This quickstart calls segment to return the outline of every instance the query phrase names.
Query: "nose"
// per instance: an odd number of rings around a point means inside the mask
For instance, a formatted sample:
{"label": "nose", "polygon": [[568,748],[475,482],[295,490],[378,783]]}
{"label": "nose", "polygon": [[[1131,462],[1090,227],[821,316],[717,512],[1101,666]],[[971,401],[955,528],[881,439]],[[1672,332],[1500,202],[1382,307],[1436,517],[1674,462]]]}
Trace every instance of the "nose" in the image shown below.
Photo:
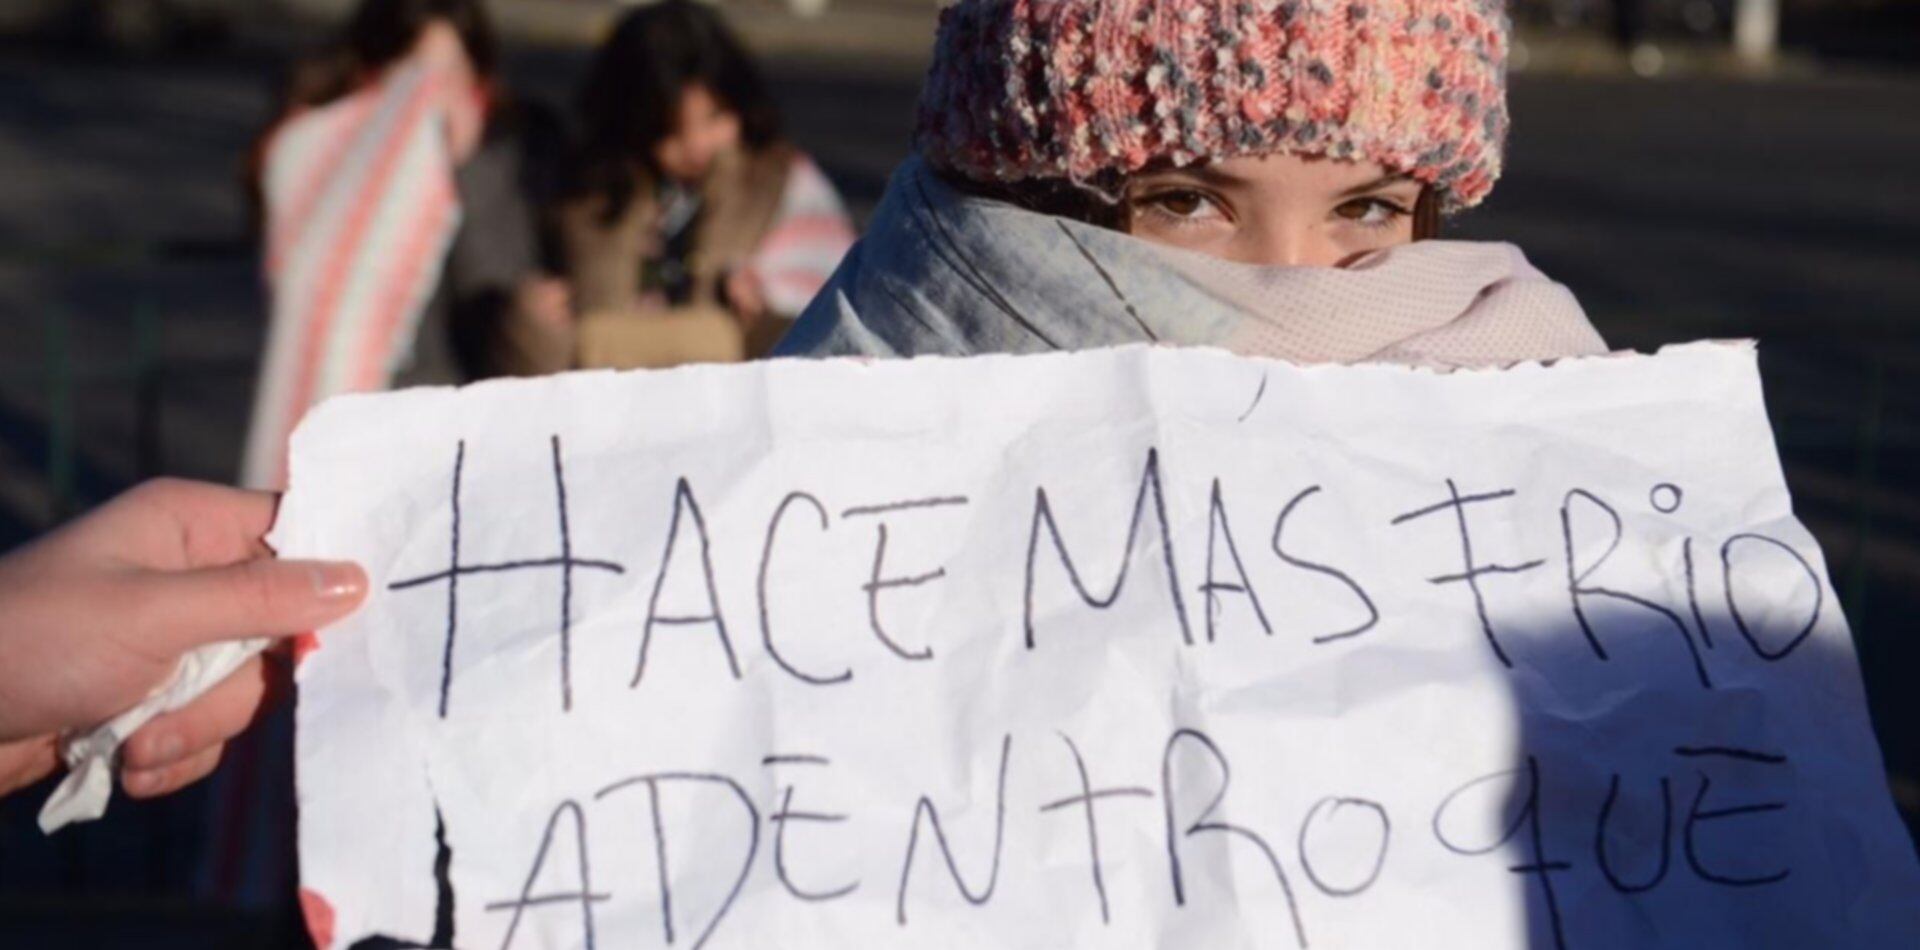
{"label": "nose", "polygon": [[1346,250],[1312,222],[1288,220],[1281,216],[1275,216],[1250,235],[1246,246],[1234,257],[1248,263],[1282,266],[1338,266],[1349,256]]}

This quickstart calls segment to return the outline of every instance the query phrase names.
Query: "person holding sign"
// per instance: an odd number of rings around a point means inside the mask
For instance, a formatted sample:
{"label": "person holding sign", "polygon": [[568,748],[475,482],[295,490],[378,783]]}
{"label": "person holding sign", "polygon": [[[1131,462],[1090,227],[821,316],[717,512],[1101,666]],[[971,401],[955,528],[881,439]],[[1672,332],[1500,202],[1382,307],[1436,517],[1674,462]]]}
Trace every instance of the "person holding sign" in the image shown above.
{"label": "person holding sign", "polygon": [[1480,204],[1500,174],[1508,117],[1505,93],[1508,20],[1498,0],[1252,5],[1200,0],[1106,3],[964,0],[944,12],[919,110],[915,157],[897,172],[865,238],[777,351],[788,355],[1021,353],[1142,342],[1208,345],[1305,363],[1381,361],[1447,367],[1497,364],[1599,353],[1606,348],[1567,289],[1541,275],[1511,245],[1437,241],[1442,217]]}
{"label": "person holding sign", "polygon": [[1430,240],[1438,215],[1480,200],[1499,165],[1502,22],[1492,4],[1440,1],[1330,6],[964,2],[947,14],[916,160],[900,172],[877,226],[789,342],[790,352],[896,354],[1097,350],[1035,359],[785,361],[672,373],[596,374],[341,399],[314,414],[292,441],[295,480],[269,540],[284,555],[364,563],[378,593],[300,661],[297,717],[302,911],[317,946],[1031,947],[1624,946],[1912,946],[1920,871],[1885,793],[1847,629],[1774,457],[1752,345],[1693,344],[1654,354],[1470,373],[1308,367],[1193,348],[1101,347],[1131,340],[1217,345],[1289,359],[1463,367],[1600,352],[1603,346],[1569,297],[1510,249]]}

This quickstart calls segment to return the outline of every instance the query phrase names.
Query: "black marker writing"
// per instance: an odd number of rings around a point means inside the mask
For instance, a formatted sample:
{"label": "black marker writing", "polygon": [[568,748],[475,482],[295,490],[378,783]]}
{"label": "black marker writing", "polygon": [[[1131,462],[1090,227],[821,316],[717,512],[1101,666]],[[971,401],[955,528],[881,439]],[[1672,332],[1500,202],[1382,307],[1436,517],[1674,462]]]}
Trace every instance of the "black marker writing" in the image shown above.
{"label": "black marker writing", "polygon": [[968,505],[970,500],[964,496],[942,496],[850,507],[842,512],[841,517],[845,519],[867,516],[874,516],[918,509]]}
{"label": "black marker writing", "polygon": [[[1210,643],[1215,641],[1217,618],[1221,611],[1219,592],[1237,593],[1246,596],[1263,631],[1270,636],[1273,631],[1247,573],[1233,537],[1222,496],[1221,480],[1215,477],[1211,491],[1205,579],[1200,586],[1206,623],[1206,640]],[[1239,581],[1235,582],[1216,581],[1216,553],[1222,540]]]}
{"label": "black marker writing", "polygon": [[1649,491],[1649,504],[1657,511],[1668,514],[1675,512],[1680,506],[1684,497],[1684,492],[1677,486],[1670,483],[1658,483]]}
{"label": "black marker writing", "polygon": [[1101,860],[1099,827],[1097,819],[1095,804],[1099,799],[1127,796],[1151,797],[1152,793],[1147,789],[1135,787],[1120,787],[1094,790],[1085,760],[1076,744],[1063,732],[1060,737],[1066,744],[1075,764],[1079,782],[1079,793],[1045,804],[1039,809],[1043,813],[1067,807],[1079,806],[1083,808],[1087,830],[1090,865],[1093,884],[1097,895],[1103,924],[1110,923],[1110,913]]}
{"label": "black marker writing", "polygon": [[1320,485],[1313,485],[1299,492],[1285,505],[1276,520],[1272,537],[1272,550],[1283,562],[1300,569],[1330,577],[1342,583],[1354,594],[1369,615],[1365,621],[1355,627],[1331,633],[1313,636],[1312,643],[1321,644],[1356,636],[1373,628],[1380,621],[1380,614],[1367,592],[1347,573],[1328,565],[1313,562],[1289,553],[1282,544],[1284,531],[1290,517],[1304,500],[1322,490]]}
{"label": "black marker writing", "polygon": [[[1231,770],[1227,759],[1213,740],[1198,730],[1183,728],[1175,731],[1166,745],[1162,760],[1162,798],[1165,821],[1166,845],[1176,906],[1185,906],[1186,895],[1180,843],[1185,838],[1204,833],[1224,834],[1249,842],[1259,849],[1273,870],[1286,901],[1298,945],[1306,948],[1308,942],[1294,892],[1275,852],[1260,835],[1247,827],[1213,819],[1231,786]],[[1179,820],[1178,797],[1175,792],[1173,762],[1183,740],[1196,745],[1212,759],[1219,771],[1219,785],[1208,803],[1191,822],[1182,827]]]}
{"label": "black marker writing", "polygon": [[[1609,658],[1586,615],[1584,598],[1598,597],[1639,607],[1664,619],[1678,634],[1690,655],[1697,678],[1703,687],[1711,688],[1712,684],[1700,652],[1687,626],[1678,614],[1664,606],[1633,594],[1589,583],[1590,578],[1599,571],[1618,549],[1623,538],[1623,523],[1617,512],[1598,496],[1583,489],[1573,489],[1564,496],[1560,516],[1567,569],[1567,590],[1577,622],[1595,654],[1603,660]],[[1581,499],[1607,516],[1610,529],[1607,546],[1600,556],[1584,568],[1577,564],[1574,552],[1573,505],[1575,499]]]}
{"label": "black marker writing", "polygon": [[1433,514],[1450,510],[1454,514],[1462,550],[1462,572],[1431,577],[1428,582],[1437,585],[1465,583],[1470,590],[1482,631],[1489,645],[1502,664],[1510,668],[1513,664],[1502,647],[1491,623],[1480,578],[1488,574],[1513,574],[1526,572],[1544,564],[1544,560],[1537,559],[1517,564],[1479,564],[1475,559],[1465,506],[1511,497],[1517,492],[1508,489],[1462,496],[1450,477],[1446,482],[1450,500],[1395,516],[1390,523],[1397,526]]}
{"label": "black marker writing", "polygon": [[814,675],[800,670],[787,660],[775,646],[770,617],[767,586],[777,532],[790,506],[796,503],[804,503],[811,506],[818,516],[820,527],[823,531],[829,527],[827,511],[817,498],[805,492],[795,491],[784,497],[777,507],[768,525],[759,568],[756,587],[760,628],[763,644],[769,655],[780,668],[797,679],[815,685],[828,685],[847,682],[853,678],[851,668],[829,675]]}
{"label": "black marker writing", "polygon": [[[881,621],[879,603],[881,593],[888,590],[917,587],[936,581],[946,576],[945,567],[914,575],[886,575],[885,560],[890,535],[888,523],[883,520],[876,527],[876,546],[869,580],[861,587],[867,597],[870,628],[883,645],[902,659],[917,661],[932,659],[932,647],[910,650],[902,646],[890,635]],[[955,496],[911,500],[850,509],[842,516],[883,515],[968,504],[968,498]]]}
{"label": "black marker writing", "polygon": [[1267,388],[1267,375],[1263,371],[1259,385],[1251,402],[1235,422],[1245,422],[1259,405]]}
{"label": "black marker writing", "polygon": [[1788,761],[1784,754],[1726,746],[1680,746],[1673,750],[1674,754],[1689,758],[1720,758],[1764,764],[1783,764]]}
{"label": "black marker writing", "polygon": [[745,858],[735,882],[722,903],[692,946],[697,950],[705,944],[733,906],[750,874],[760,841],[760,816],[747,791],[731,778],[719,774],[679,772],[662,772],[630,777],[613,783],[595,792],[595,800],[601,800],[619,791],[638,785],[647,788],[649,809],[655,844],[655,853],[660,892],[663,923],[666,943],[673,944],[676,936],[673,921],[671,877],[668,856],[668,840],[660,809],[661,785],[675,782],[719,786],[729,791],[746,811],[749,842]]}
{"label": "black marker writing", "polygon": [[1702,643],[1707,649],[1713,649],[1714,645],[1709,628],[1702,612],[1699,601],[1693,552],[1693,538],[1689,537],[1683,540],[1682,557],[1690,611]]}
{"label": "black marker writing", "polygon": [[1026,646],[1031,650],[1035,645],[1035,608],[1036,572],[1041,531],[1044,526],[1076,592],[1085,603],[1099,609],[1108,608],[1116,601],[1124,587],[1149,498],[1156,522],[1169,591],[1184,644],[1191,646],[1194,642],[1178,577],[1166,508],[1160,480],[1157,450],[1149,450],[1140,486],[1131,515],[1120,566],[1111,588],[1105,596],[1096,596],[1087,588],[1067,551],[1051,509],[1046,488],[1036,489],[1036,500],[1026,560],[1024,625]]}
{"label": "black marker writing", "polygon": [[1011,734],[1003,737],[998,777],[994,840],[991,865],[985,885],[976,893],[968,885],[959,869],[938,812],[929,797],[921,795],[915,807],[896,900],[896,920],[901,927],[907,924],[906,900],[923,817],[931,827],[943,859],[951,877],[964,899],[972,905],[979,906],[991,898],[997,883],[1004,841],[1006,793],[1006,782],[1010,758]]}
{"label": "black marker writing", "polygon": [[[682,477],[677,482],[667,538],[659,569],[649,602],[648,615],[644,625],[636,670],[629,686],[637,687],[644,676],[651,639],[656,625],[683,625],[712,624],[724,651],[729,671],[736,681],[742,676],[721,609],[711,554],[711,547],[704,519],[686,478]],[[699,543],[701,569],[704,576],[708,613],[687,615],[663,615],[659,612],[661,596],[668,576],[681,526],[683,514],[691,517]]]}
{"label": "black marker writing", "polygon": [[1731,887],[1745,887],[1765,885],[1782,881],[1790,875],[1790,869],[1786,868],[1770,874],[1743,876],[1709,870],[1696,840],[1696,832],[1701,824],[1751,814],[1767,813],[1784,809],[1786,804],[1779,802],[1764,802],[1706,810],[1702,808],[1711,784],[1710,778],[1703,772],[1699,774],[1700,783],[1686,821],[1683,834],[1684,851],[1690,867],[1703,880]]}
{"label": "black marker writing", "polygon": [[[1302,821],[1297,840],[1297,848],[1303,869],[1311,882],[1321,891],[1329,896],[1348,897],[1363,893],[1377,880],[1384,866],[1391,839],[1391,820],[1385,808],[1379,803],[1368,799],[1352,797],[1325,797],[1314,804]],[[1379,842],[1371,868],[1365,876],[1355,883],[1343,885],[1330,884],[1315,870],[1310,857],[1309,839],[1316,820],[1325,811],[1329,820],[1338,816],[1342,809],[1349,809],[1351,813],[1371,814],[1379,824]]]}
{"label": "black marker writing", "polygon": [[[848,818],[843,814],[827,814],[796,811],[791,808],[796,787],[792,782],[785,786],[780,807],[767,820],[775,826],[774,839],[774,860],[777,877],[790,894],[801,900],[811,902],[823,902],[845,897],[857,889],[860,882],[856,880],[837,889],[821,892],[805,890],[793,881],[786,862],[786,834],[792,822],[840,823]],[[809,755],[781,755],[763,757],[762,765],[829,765],[826,757]]]}
{"label": "black marker writing", "polygon": [[1671,853],[1672,807],[1670,782],[1664,775],[1659,780],[1661,802],[1660,839],[1658,863],[1654,871],[1645,881],[1629,884],[1614,870],[1607,845],[1610,819],[1620,793],[1620,775],[1614,772],[1610,778],[1609,787],[1596,821],[1595,842],[1596,862],[1610,885],[1617,891],[1624,894],[1645,892],[1658,885],[1668,873]]}
{"label": "black marker writing", "polygon": [[762,758],[761,762],[762,766],[807,764],[814,765],[830,765],[830,760],[824,756],[808,754],[770,754]]}
{"label": "black marker writing", "polygon": [[[487,903],[483,908],[489,912],[511,910],[512,914],[501,944],[501,950],[511,947],[521,919],[528,908],[563,903],[578,903],[585,948],[592,950],[595,941],[592,904],[610,899],[610,895],[592,891],[590,864],[587,846],[586,821],[583,811],[577,802],[567,799],[557,806],[548,819],[530,871],[516,900]],[[533,892],[563,817],[570,817],[578,858],[577,890],[553,892],[537,896]]]}
{"label": "black marker writing", "polygon": [[461,564],[462,488],[466,442],[458,441],[452,478],[450,548],[449,564],[446,570],[392,582],[387,589],[396,591],[443,581],[447,583],[447,622],[442,654],[438,715],[447,718],[453,677],[453,660],[458,627],[458,579],[463,575],[517,571],[526,569],[560,567],[562,584],[559,624],[562,710],[571,711],[571,659],[572,573],[577,567],[623,573],[625,568],[611,561],[579,559],[573,556],[560,437],[549,437],[556,491],[561,554],[555,557],[476,564]]}
{"label": "black marker writing", "polygon": [[[1566,944],[1563,925],[1551,874],[1571,868],[1568,862],[1550,860],[1545,857],[1541,810],[1541,782],[1537,759],[1529,754],[1523,767],[1482,776],[1462,785],[1446,796],[1433,814],[1432,829],[1436,840],[1451,852],[1465,856],[1483,855],[1498,849],[1525,826],[1528,831],[1531,854],[1529,862],[1509,867],[1511,873],[1532,875],[1537,878],[1541,897],[1556,950],[1565,950]],[[1462,845],[1450,839],[1443,827],[1448,810],[1460,796],[1472,790],[1504,778],[1525,774],[1525,796],[1513,821],[1494,842],[1480,847]]]}
{"label": "black marker writing", "polygon": [[[1712,783],[1704,771],[1699,773],[1700,783],[1686,821],[1683,836],[1683,847],[1690,867],[1702,880],[1730,887],[1748,887],[1775,883],[1789,876],[1790,868],[1770,874],[1742,876],[1709,870],[1695,839],[1695,832],[1701,823],[1785,809],[1785,804],[1780,802],[1763,802],[1706,810],[1701,808]],[[1676,755],[1692,759],[1720,760],[1747,765],[1774,766],[1787,764],[1785,754],[1741,747],[1714,745],[1710,746],[1679,746],[1673,750]]]}
{"label": "black marker writing", "polygon": [[[1790,545],[1765,535],[1747,533],[1733,536],[1722,545],[1721,556],[1727,604],[1737,628],[1757,655],[1768,661],[1777,661],[1791,654],[1813,631],[1819,620],[1824,600],[1824,591],[1818,573],[1806,559]],[[1777,548],[1787,553],[1804,574],[1814,593],[1813,607],[1805,624],[1795,636],[1778,648],[1770,650],[1761,644],[1741,610],[1735,594],[1734,571],[1736,545],[1743,542],[1759,543]],[[1786,584],[1769,585],[1775,590],[1786,589]]]}

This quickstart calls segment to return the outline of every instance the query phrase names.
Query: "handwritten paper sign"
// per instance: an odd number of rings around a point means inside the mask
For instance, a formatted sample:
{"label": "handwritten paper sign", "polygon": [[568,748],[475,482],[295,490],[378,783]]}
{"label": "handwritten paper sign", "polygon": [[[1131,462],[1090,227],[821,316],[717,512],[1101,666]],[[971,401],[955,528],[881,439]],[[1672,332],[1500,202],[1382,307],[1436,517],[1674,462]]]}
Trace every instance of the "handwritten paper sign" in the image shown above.
{"label": "handwritten paper sign", "polygon": [[880,363],[810,362],[568,377],[342,399],[317,412],[293,440],[293,485],[272,540],[284,555],[358,558],[379,588],[362,612],[322,635],[299,669],[298,762],[303,902],[322,945],[345,947],[373,934],[425,942],[448,907],[457,947],[1523,947],[1920,945],[1920,867],[1889,800],[1850,640],[1814,542],[1793,517],[1764,412],[1752,346],[1696,344],[1651,355],[1448,375],[1386,367],[1306,369],[1203,351],[1133,348],[1058,356]]}

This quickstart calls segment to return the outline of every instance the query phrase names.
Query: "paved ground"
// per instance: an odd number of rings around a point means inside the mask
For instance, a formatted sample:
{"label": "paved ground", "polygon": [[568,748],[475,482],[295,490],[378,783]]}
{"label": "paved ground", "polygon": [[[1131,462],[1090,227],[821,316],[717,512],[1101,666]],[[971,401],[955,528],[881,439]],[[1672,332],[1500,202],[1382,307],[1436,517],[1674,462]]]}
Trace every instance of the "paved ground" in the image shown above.
{"label": "paved ground", "polygon": [[[1526,74],[1513,87],[1516,127],[1508,176],[1489,207],[1458,225],[1461,236],[1514,240],[1578,293],[1612,343],[1642,347],[1706,336],[1759,336],[1769,397],[1799,510],[1823,542],[1836,583],[1850,604],[1879,731],[1911,821],[1920,808],[1920,705],[1905,681],[1919,672],[1920,558],[1920,250],[1920,125],[1913,121],[1920,79],[1893,76],[1665,81]],[[51,320],[68,317],[70,351],[85,364],[107,365],[134,355],[143,318],[161,328],[155,451],[144,451],[136,385],[120,377],[82,381],[74,392],[78,500],[103,498],[148,470],[224,480],[234,471],[262,322],[238,195],[239,161],[266,108],[265,82],[281,56],[271,46],[198,60],[121,61],[0,47],[0,548],[30,536],[48,522],[54,498],[42,474],[59,447],[46,434],[53,400],[44,373]],[[793,130],[862,209],[870,207],[904,148],[916,81],[911,60],[883,56],[825,57],[790,44],[771,66]],[[19,901],[39,887],[93,884],[134,896],[164,891],[165,869],[115,870],[115,849],[85,837],[56,856],[59,880],[0,877],[0,920],[62,920],[60,905]],[[516,56],[512,68],[522,88],[560,103],[581,62],[578,54],[561,48]],[[185,915],[183,926],[223,943],[275,932],[271,925]],[[0,810],[0,864],[24,831],[24,809]],[[175,816],[168,833],[190,833],[191,820]]]}

